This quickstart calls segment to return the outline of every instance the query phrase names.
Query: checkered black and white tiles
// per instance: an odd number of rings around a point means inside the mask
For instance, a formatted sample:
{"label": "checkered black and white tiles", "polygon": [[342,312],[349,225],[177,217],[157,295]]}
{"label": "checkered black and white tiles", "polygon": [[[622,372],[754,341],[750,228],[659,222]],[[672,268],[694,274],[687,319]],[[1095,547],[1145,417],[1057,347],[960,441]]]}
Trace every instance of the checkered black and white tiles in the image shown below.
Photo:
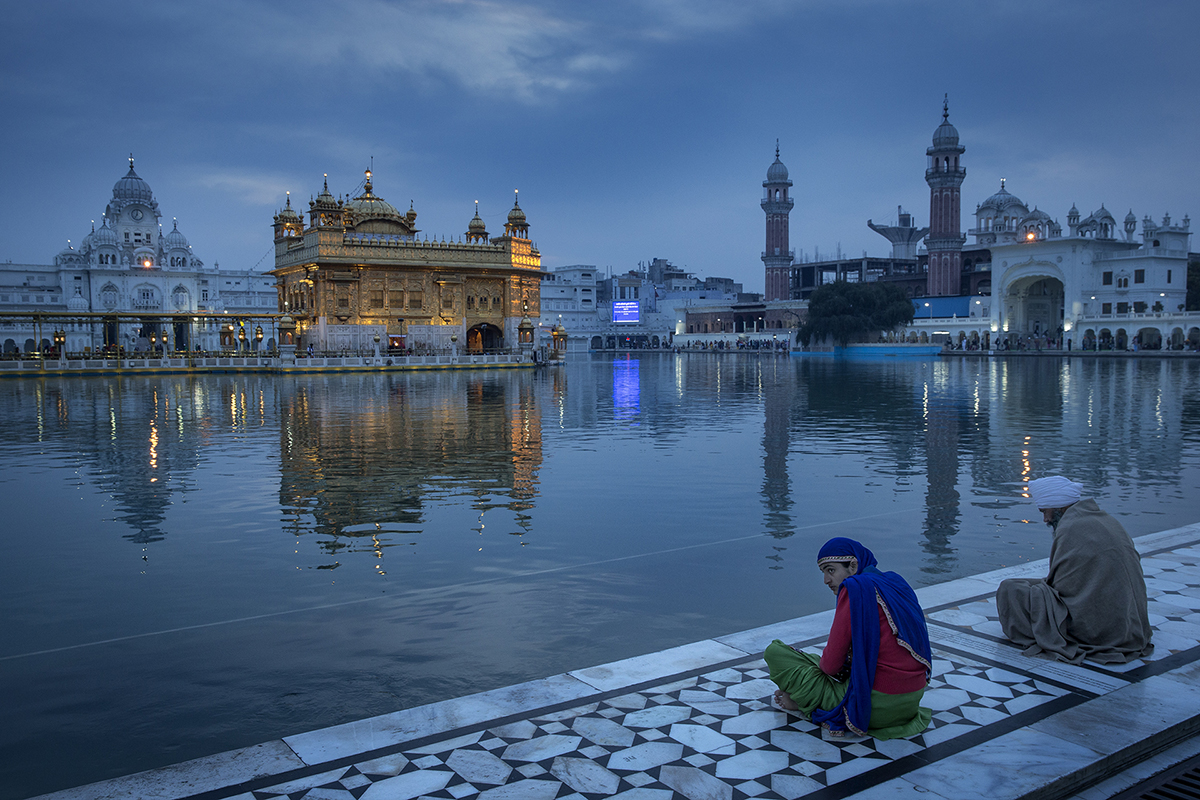
{"label": "checkered black and white tiles", "polygon": [[[205,798],[317,800],[515,799],[730,800],[737,798],[876,798],[916,791],[935,800],[961,797],[969,784],[980,798],[1016,797],[1126,756],[1156,735],[1159,716],[1166,731],[1200,718],[1200,632],[1200,524],[1138,540],[1147,577],[1157,650],[1152,658],[1129,665],[1070,665],[1027,657],[1000,636],[992,593],[1000,579],[1044,571],[1044,564],[1027,564],[920,590],[929,613],[935,674],[922,703],[933,711],[932,725],[919,736],[901,740],[826,741],[817,727],[770,705],[774,691],[759,650],[776,636],[818,653],[828,627],[824,614],[505,689],[262,744],[273,763],[223,789],[206,789]],[[138,796],[159,777],[144,773],[128,778],[126,795],[119,780],[105,787],[104,797]],[[83,787],[60,795],[62,800],[98,796]],[[189,783],[198,766],[180,765],[179,785]],[[187,792],[154,791],[155,797],[190,796]],[[1013,753],[1020,755],[1022,769],[1012,770]],[[217,757],[231,761],[245,756],[234,752]],[[1137,718],[1150,704],[1153,718]]]}
{"label": "checkered black and white tiles", "polygon": [[327,800],[357,798],[574,798],[615,797],[630,800],[657,798],[796,798],[1035,707],[1070,691],[1039,679],[988,665],[964,656],[935,651],[935,677],[925,697],[935,715],[927,732],[907,740],[867,740],[846,744],[823,741],[818,727],[769,705],[774,689],[761,659],[568,709],[445,740],[252,792],[254,799]]}

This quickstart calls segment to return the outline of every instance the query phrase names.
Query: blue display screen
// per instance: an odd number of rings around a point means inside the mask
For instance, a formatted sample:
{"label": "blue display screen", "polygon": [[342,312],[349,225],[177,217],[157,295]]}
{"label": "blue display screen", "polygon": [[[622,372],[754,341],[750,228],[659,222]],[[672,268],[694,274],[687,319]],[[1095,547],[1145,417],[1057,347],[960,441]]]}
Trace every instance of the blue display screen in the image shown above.
{"label": "blue display screen", "polygon": [[640,319],[639,314],[639,301],[613,301],[612,306],[612,310],[613,314],[612,319],[614,323],[639,323]]}

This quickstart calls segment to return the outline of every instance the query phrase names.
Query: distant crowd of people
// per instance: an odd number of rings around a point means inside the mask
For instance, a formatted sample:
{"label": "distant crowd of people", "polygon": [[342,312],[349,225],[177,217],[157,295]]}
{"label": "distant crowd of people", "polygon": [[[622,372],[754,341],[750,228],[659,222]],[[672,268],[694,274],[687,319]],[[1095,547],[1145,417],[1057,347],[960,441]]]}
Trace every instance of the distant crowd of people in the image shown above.
{"label": "distant crowd of people", "polygon": [[762,339],[740,340],[733,342],[725,340],[690,342],[675,348],[677,352],[681,349],[698,350],[750,350],[785,351],[789,350],[790,342],[789,338],[766,340]]}

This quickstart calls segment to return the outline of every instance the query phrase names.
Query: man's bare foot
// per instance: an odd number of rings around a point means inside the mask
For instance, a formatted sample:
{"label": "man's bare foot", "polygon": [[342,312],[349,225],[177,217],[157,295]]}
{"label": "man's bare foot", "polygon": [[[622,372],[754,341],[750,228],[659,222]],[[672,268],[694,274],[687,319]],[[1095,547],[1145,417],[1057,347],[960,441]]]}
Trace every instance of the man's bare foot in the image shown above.
{"label": "man's bare foot", "polygon": [[788,711],[798,711],[798,706],[787,693],[782,690],[777,690],[774,694],[774,702],[781,708]]}

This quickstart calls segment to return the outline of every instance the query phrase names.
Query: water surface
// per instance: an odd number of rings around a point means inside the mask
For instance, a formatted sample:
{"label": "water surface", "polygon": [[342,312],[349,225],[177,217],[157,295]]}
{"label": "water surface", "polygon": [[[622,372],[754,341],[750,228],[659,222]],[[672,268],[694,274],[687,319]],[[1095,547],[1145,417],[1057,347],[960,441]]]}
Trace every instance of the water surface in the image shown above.
{"label": "water surface", "polygon": [[889,568],[921,586],[1048,555],[1049,532],[1020,490],[1026,479],[1062,472],[1080,481],[1134,536],[1193,522],[1200,516],[1200,364],[1175,360],[852,361],[698,353],[578,361],[558,370],[276,376],[242,375],[13,379],[0,382],[0,496],[7,517],[0,574],[0,798],[19,798],[749,628],[827,608],[833,601],[814,566],[816,548],[833,534],[861,538]]}

